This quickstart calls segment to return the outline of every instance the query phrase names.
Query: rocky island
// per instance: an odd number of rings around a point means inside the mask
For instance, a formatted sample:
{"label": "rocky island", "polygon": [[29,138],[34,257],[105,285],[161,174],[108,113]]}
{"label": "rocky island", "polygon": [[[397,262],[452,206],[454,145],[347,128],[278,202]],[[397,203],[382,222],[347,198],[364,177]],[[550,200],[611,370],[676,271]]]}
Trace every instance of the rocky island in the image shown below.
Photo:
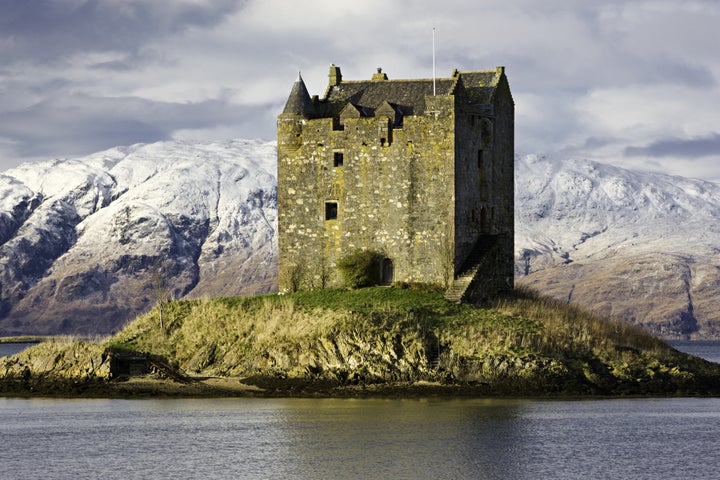
{"label": "rocky island", "polygon": [[308,291],[289,294],[163,302],[115,335],[98,341],[57,340],[44,342],[19,354],[0,359],[0,395],[129,397],[144,396],[337,396],[514,395],[528,396],[629,395],[716,395],[720,393],[720,366],[679,352],[641,329],[522,291],[484,307],[448,302],[440,292],[426,288],[400,286]]}

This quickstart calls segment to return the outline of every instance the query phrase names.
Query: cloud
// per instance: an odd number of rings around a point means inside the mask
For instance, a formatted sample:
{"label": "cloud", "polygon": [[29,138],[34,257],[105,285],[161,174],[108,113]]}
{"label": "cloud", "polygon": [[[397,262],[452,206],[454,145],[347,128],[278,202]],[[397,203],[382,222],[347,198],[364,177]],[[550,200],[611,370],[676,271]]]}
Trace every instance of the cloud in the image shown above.
{"label": "cloud", "polygon": [[[256,111],[235,105],[223,99],[216,99],[195,103],[181,103],[155,102],[139,98],[103,98],[78,95],[69,97],[55,98],[41,102],[21,111],[7,113],[0,118],[0,129],[5,137],[14,138],[13,150],[19,155],[32,157],[51,156],[63,151],[63,156],[86,154],[113,146],[170,139],[176,130],[207,129],[223,124],[239,124],[238,119],[251,118],[257,115]],[[42,119],[42,123],[37,122],[38,117]]]}
{"label": "cloud", "polygon": [[711,156],[720,156],[720,134],[716,133],[705,137],[699,138],[684,139],[680,138],[673,138],[655,141],[648,145],[640,147],[634,146],[626,147],[625,154],[629,156],[675,157],[696,158]]}
{"label": "cloud", "polygon": [[[332,0],[289,1],[285,0],[28,0],[0,2],[0,163],[0,168],[27,158],[76,155],[123,144],[177,138],[275,137],[275,116],[282,108],[299,69],[311,94],[324,94],[329,64],[339,64],[346,79],[367,79],[380,66],[391,79],[429,77],[432,73],[432,26],[436,27],[437,75],[446,76],[455,68],[466,70],[506,66],[516,104],[516,147],[518,151],[581,157],[671,172],[706,144],[699,142],[676,145],[666,142],[699,139],[713,141],[720,119],[720,52],[713,43],[720,18],[720,5],[714,0],[669,1],[663,0],[584,2],[520,0],[514,1],[418,0],[339,2]],[[696,162],[699,175],[718,176],[708,162]]]}
{"label": "cloud", "polygon": [[138,52],[149,40],[171,35],[193,27],[208,27],[220,22],[242,5],[236,0],[211,0],[200,2],[189,0],[154,0],[150,2],[142,0],[25,0],[0,2],[0,61],[5,64],[18,62],[39,63],[57,63],[77,53],[104,51]]}

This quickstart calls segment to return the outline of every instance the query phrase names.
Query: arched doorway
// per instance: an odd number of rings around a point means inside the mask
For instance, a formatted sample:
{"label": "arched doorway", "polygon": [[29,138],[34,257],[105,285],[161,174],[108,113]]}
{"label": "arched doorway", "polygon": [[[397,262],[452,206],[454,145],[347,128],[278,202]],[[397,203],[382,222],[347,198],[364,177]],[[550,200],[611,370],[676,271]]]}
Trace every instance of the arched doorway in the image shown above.
{"label": "arched doorway", "polygon": [[394,265],[392,260],[388,258],[383,258],[381,266],[381,284],[389,285],[393,282],[394,272]]}

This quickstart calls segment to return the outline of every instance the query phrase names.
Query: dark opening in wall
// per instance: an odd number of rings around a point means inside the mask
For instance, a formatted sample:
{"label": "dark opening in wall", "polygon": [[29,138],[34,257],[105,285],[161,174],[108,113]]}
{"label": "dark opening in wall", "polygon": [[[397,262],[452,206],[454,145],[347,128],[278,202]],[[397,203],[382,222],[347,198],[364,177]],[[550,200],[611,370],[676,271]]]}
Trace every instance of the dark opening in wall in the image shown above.
{"label": "dark opening in wall", "polygon": [[488,208],[484,207],[481,207],[480,214],[480,220],[481,224],[480,227],[482,232],[485,233],[489,233],[490,229],[490,220],[489,215]]}
{"label": "dark opening in wall", "polygon": [[381,277],[380,282],[382,284],[388,285],[392,283],[394,279],[394,265],[392,260],[388,258],[384,258],[382,261],[380,272]]}
{"label": "dark opening in wall", "polygon": [[336,167],[342,167],[343,165],[344,160],[344,156],[343,152],[334,152],[333,157],[333,166]]}
{"label": "dark opening in wall", "polygon": [[338,213],[338,206],[337,202],[326,202],[325,205],[325,219],[328,220],[333,220],[337,219]]}

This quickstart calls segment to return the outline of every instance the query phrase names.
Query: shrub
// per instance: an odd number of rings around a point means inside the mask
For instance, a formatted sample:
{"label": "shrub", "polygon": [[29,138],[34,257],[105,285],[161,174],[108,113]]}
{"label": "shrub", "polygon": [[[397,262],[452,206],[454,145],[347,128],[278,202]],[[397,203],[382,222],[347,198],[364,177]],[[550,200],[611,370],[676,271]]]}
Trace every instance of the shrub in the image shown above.
{"label": "shrub", "polygon": [[292,293],[300,291],[306,272],[306,266],[302,261],[285,266],[285,284],[280,287]]}
{"label": "shrub", "polygon": [[338,265],[345,285],[350,288],[359,288],[376,285],[380,282],[380,270],[382,261],[384,256],[378,252],[369,250],[357,250],[339,259]]}

